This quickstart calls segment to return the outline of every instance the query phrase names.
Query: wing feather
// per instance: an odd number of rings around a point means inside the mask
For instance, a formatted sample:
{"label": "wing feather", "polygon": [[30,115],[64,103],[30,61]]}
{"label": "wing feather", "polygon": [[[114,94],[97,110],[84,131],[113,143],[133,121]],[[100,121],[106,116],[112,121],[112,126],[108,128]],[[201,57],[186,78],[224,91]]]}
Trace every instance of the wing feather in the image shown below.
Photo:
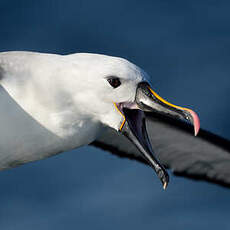
{"label": "wing feather", "polygon": [[[193,137],[193,127],[186,123],[154,113],[146,113],[147,127],[148,132],[151,143],[156,155],[165,166],[173,171],[176,175],[205,180],[230,187],[230,141],[202,129],[200,131],[197,137]],[[140,152],[134,147],[132,143],[120,134],[109,128],[107,132],[108,133],[92,144],[95,146],[111,152],[122,157],[126,157],[146,163],[144,159],[141,156]]]}

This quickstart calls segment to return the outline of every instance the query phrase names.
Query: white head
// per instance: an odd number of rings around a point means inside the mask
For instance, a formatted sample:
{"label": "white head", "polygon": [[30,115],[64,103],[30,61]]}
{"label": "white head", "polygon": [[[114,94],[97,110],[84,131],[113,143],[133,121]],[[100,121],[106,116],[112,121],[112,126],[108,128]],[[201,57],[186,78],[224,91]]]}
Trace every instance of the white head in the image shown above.
{"label": "white head", "polygon": [[[122,58],[108,56],[95,54],[80,53],[78,54],[69,55],[74,67],[77,87],[78,91],[73,92],[74,98],[77,104],[84,106],[80,109],[86,114],[93,115],[94,119],[98,119],[101,123],[118,131],[124,119],[117,109],[115,104],[119,105],[119,103],[133,103],[135,100],[137,85],[142,81],[146,81],[147,75],[145,72],[135,65],[128,61]],[[73,85],[71,89],[75,89]]]}

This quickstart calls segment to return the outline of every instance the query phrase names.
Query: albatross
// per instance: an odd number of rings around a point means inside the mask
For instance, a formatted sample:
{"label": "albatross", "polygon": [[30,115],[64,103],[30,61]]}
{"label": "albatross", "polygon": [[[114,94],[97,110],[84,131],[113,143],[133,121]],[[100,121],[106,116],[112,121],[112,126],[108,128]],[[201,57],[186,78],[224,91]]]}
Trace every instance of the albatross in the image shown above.
{"label": "albatross", "polygon": [[[66,55],[49,54],[33,52],[13,51],[0,53],[0,170],[16,167],[25,163],[46,158],[62,152],[88,145],[92,145],[122,157],[138,160],[152,167],[162,183],[164,189],[168,186],[169,176],[165,168],[169,168],[177,175],[202,179],[228,186],[230,185],[230,144],[228,140],[201,129],[199,119],[196,113],[190,109],[174,105],[163,99],[154,91],[147,73],[134,64],[122,58],[103,55],[99,54],[81,53]],[[192,125],[194,129],[194,136],[191,129]]]}

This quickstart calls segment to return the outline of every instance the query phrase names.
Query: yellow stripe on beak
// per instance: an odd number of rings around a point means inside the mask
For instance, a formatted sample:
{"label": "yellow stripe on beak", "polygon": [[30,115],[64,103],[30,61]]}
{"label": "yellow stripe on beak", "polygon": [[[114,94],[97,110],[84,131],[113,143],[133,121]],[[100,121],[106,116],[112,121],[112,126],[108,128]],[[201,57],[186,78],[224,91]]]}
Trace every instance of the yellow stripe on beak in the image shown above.
{"label": "yellow stripe on beak", "polygon": [[182,110],[192,111],[190,109],[182,107],[175,105],[172,104],[165,100],[161,97],[149,87],[148,87],[151,92],[158,100],[171,107],[176,108]]}
{"label": "yellow stripe on beak", "polygon": [[115,102],[114,105],[116,109],[121,115],[123,118],[122,124],[121,125],[119,129],[121,131],[125,123],[126,119],[124,115],[123,113],[122,115],[122,113],[118,108]]}

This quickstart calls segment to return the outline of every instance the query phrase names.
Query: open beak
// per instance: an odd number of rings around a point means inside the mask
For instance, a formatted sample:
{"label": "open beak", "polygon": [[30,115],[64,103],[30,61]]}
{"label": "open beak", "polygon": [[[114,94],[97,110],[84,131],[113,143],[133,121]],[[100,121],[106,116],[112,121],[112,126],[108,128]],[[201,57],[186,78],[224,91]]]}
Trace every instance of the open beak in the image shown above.
{"label": "open beak", "polygon": [[132,105],[123,103],[115,104],[116,107],[123,117],[124,119],[122,123],[120,128],[120,132],[124,135],[138,148],[142,155],[146,160],[149,164],[155,171],[162,183],[165,190],[167,186],[169,181],[169,176],[167,172],[155,156],[151,145],[148,136],[146,129],[145,116],[144,112],[156,112],[188,121],[194,125],[194,129],[195,135],[197,135],[200,127],[199,119],[196,113],[189,109],[177,106],[172,104],[168,102],[162,98],[151,89],[150,85],[146,82],[142,82],[138,84],[136,94],[135,101]]}

